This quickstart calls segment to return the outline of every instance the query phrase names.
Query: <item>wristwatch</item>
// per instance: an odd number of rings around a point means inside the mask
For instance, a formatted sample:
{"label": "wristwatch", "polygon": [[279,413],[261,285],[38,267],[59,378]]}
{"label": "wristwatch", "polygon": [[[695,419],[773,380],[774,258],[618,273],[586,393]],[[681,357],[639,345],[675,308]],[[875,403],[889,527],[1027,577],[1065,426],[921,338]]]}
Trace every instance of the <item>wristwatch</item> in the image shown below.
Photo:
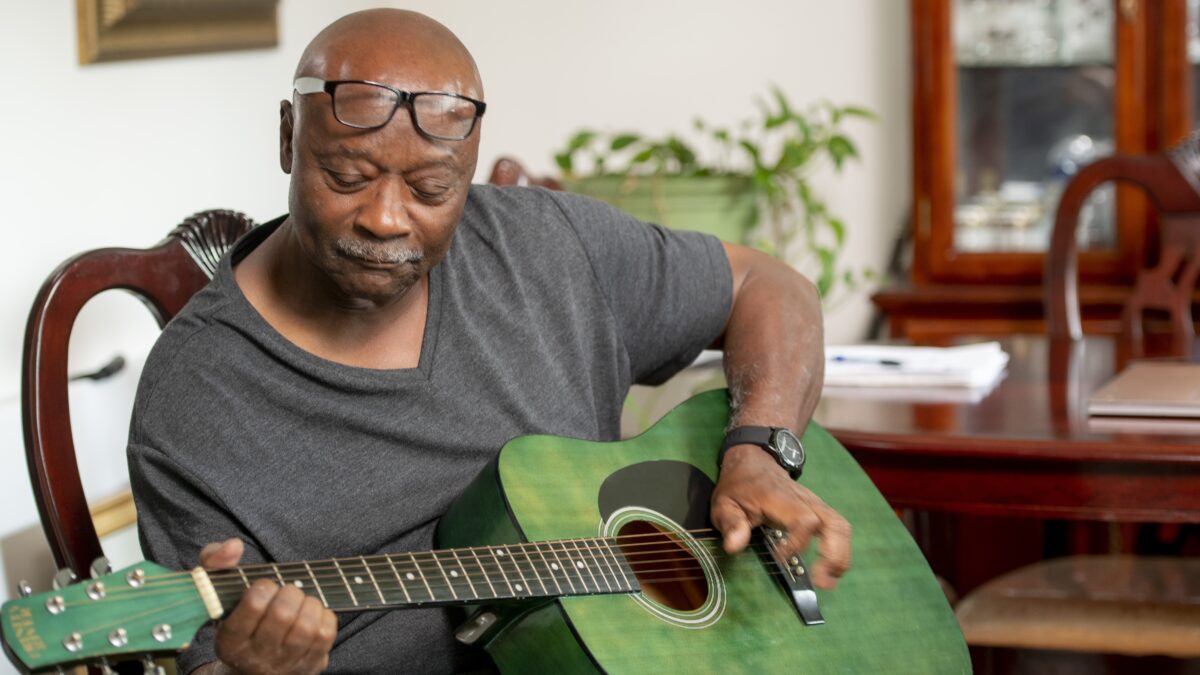
{"label": "wristwatch", "polygon": [[798,437],[787,428],[752,426],[737,427],[728,432],[718,456],[718,470],[723,460],[726,452],[733,446],[744,444],[756,445],[772,455],[779,464],[794,478],[800,477],[806,458],[804,449]]}

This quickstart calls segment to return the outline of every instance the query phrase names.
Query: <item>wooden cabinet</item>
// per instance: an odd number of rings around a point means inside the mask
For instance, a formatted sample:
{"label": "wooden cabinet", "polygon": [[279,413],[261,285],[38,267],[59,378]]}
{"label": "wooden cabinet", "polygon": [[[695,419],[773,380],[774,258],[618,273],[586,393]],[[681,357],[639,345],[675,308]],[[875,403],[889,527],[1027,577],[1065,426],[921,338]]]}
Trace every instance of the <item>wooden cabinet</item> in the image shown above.
{"label": "wooden cabinet", "polygon": [[[1106,153],[1153,153],[1181,141],[1194,126],[1193,88],[1197,37],[1196,0],[911,0],[914,183],[911,219],[912,263],[909,278],[876,293],[874,301],[889,317],[893,335],[920,338],[967,333],[1042,332],[1042,271],[1049,234],[1061,187],[1079,167]],[[1144,197],[1134,187],[1115,186],[1098,189],[1081,215],[1080,246],[1081,301],[1086,332],[1115,333],[1124,291],[1154,245],[1155,217]]]}

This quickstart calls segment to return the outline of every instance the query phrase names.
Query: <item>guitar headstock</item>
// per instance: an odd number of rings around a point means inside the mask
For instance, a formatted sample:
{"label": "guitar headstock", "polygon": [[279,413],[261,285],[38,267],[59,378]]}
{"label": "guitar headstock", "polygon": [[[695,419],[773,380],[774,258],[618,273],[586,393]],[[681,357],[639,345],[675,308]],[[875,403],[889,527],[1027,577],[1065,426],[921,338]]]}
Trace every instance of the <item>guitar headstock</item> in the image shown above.
{"label": "guitar headstock", "polygon": [[189,645],[196,632],[210,617],[190,573],[173,571],[149,562],[142,562],[110,574],[72,584],[63,588],[9,601],[0,606],[0,623],[5,650],[19,669],[31,671],[89,663],[115,662],[145,655],[182,651]]}

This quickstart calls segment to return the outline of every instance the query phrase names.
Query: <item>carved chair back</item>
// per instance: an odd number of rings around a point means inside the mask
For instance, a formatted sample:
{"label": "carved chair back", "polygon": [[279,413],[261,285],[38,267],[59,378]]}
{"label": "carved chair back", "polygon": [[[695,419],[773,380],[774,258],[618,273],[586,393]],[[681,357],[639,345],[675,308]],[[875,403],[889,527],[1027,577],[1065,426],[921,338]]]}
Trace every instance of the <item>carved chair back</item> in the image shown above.
{"label": "carved chair back", "polygon": [[1146,310],[1162,311],[1170,316],[1172,353],[1188,353],[1193,340],[1192,299],[1200,269],[1200,135],[1195,135],[1167,153],[1141,156],[1119,155],[1099,160],[1082,169],[1066,186],[1058,208],[1046,261],[1045,275],[1047,328],[1051,338],[1082,339],[1082,330],[1078,293],[1078,259],[1076,232],[1080,211],[1086,199],[1097,186],[1110,181],[1131,183],[1142,188],[1161,216],[1156,264],[1138,271],[1133,288],[1123,308],[1121,323],[1124,342],[1138,355],[1143,349],[1143,321]]}
{"label": "carved chair back", "polygon": [[76,317],[87,300],[110,288],[127,290],[143,301],[162,327],[214,276],[221,256],[255,223],[244,215],[231,211],[215,210],[198,213],[175,227],[161,243],[150,249],[105,248],[84,253],[63,262],[45,281],[33,304],[26,329],[22,367],[21,405],[28,466],[42,525],[57,566],[70,569],[80,579],[88,577],[92,563],[103,555],[85,497],[76,460],[70,422],[67,363],[69,337]]}

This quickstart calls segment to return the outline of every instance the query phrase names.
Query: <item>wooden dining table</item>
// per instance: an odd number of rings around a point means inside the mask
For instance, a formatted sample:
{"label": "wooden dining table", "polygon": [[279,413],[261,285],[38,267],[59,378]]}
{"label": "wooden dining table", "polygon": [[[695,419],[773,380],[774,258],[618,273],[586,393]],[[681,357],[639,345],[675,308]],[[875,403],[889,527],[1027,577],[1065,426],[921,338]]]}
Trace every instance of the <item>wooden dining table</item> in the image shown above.
{"label": "wooden dining table", "polygon": [[1010,358],[1003,379],[976,400],[960,400],[962,392],[945,392],[947,400],[937,400],[936,393],[844,389],[825,393],[814,417],[852,452],[892,506],[938,512],[1119,522],[1200,523],[1200,421],[1124,420],[1089,418],[1085,406],[1090,394],[1120,371],[1127,357],[1114,337],[1089,337],[1077,342],[1055,342],[1043,336],[1014,335],[1000,340]]}

